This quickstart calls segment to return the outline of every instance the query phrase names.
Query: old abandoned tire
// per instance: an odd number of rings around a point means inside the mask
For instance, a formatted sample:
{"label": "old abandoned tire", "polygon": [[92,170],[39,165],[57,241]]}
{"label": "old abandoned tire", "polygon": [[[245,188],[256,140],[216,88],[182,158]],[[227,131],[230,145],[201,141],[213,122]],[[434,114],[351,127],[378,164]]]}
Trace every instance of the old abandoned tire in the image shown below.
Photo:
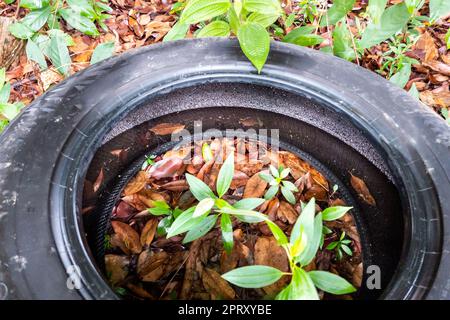
{"label": "old abandoned tire", "polygon": [[[3,149],[0,155],[0,298],[19,299],[113,299],[117,298],[99,273],[87,246],[81,219],[81,197],[84,179],[91,160],[111,129],[129,124],[127,117],[153,99],[162,100],[175,90],[211,84],[219,86],[208,91],[211,106],[235,107],[219,97],[232,86],[240,84],[274,89],[268,93],[283,91],[321,105],[323,118],[333,113],[342,118],[372,144],[386,164],[401,198],[404,237],[398,265],[381,295],[384,299],[449,299],[450,294],[446,289],[450,275],[450,188],[450,133],[448,127],[432,112],[401,90],[380,77],[355,65],[325,54],[305,48],[274,42],[267,64],[259,76],[242,54],[237,41],[224,39],[199,39],[160,44],[133,51],[97,64],[69,78],[46,93],[23,111],[1,135],[0,144]],[[308,104],[300,111],[283,103],[283,96],[272,96],[275,106],[269,111],[308,121],[312,125],[322,125],[317,113],[307,116]],[[150,108],[146,110],[147,120],[183,110],[158,108]],[[184,104],[185,108],[202,108],[194,96],[202,96],[202,90],[189,92],[196,102]],[[345,127],[336,122],[335,126],[345,140]],[[267,104],[256,102],[251,108],[268,108]],[[76,285],[78,273],[76,267],[80,270],[80,288]]]}

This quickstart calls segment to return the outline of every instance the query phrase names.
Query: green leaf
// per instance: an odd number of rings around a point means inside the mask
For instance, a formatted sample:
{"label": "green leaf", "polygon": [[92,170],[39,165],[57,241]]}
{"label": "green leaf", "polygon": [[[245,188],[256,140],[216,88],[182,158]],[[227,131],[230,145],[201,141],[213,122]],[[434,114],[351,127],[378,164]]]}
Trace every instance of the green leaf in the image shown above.
{"label": "green leaf", "polygon": [[98,45],[97,46],[94,51],[91,58],[90,63],[91,65],[110,57],[113,55],[115,49],[115,45],[114,40],[110,42],[102,43]]}
{"label": "green leaf", "polygon": [[282,10],[279,0],[243,0],[243,8],[248,11],[251,12],[257,12],[261,14],[281,14]]}
{"label": "green leaf", "polygon": [[367,9],[366,11],[370,17],[372,21],[373,22],[377,24],[379,23],[381,16],[383,13],[385,9],[388,0],[369,0]]}
{"label": "green leaf", "polygon": [[208,214],[215,203],[214,199],[210,198],[206,198],[202,200],[201,200],[197,205],[193,215],[193,218],[195,218]]}
{"label": "green leaf", "polygon": [[180,18],[180,22],[184,24],[193,24],[207,20],[223,14],[227,12],[231,5],[230,0],[190,0],[183,11]]}
{"label": "green leaf", "polygon": [[264,199],[269,200],[273,198],[277,193],[279,189],[279,185],[278,184],[270,187],[267,191],[264,196]]}
{"label": "green leaf", "polygon": [[289,285],[285,287],[282,291],[279,292],[275,298],[275,300],[290,300],[290,298],[292,286],[290,283]]}
{"label": "green leaf", "polygon": [[234,34],[237,34],[237,32],[240,26],[240,21],[238,17],[234,8],[232,7],[231,6],[227,13],[227,19],[229,23],[231,29]]}
{"label": "green leaf", "polygon": [[265,221],[272,233],[278,244],[281,246],[288,243],[288,241],[287,237],[281,229],[273,222],[267,218],[266,217]]}
{"label": "green leaf", "polygon": [[232,223],[229,215],[225,213],[222,213],[221,220],[221,229],[222,235],[223,245],[228,254],[230,254],[234,244],[233,243],[234,239],[233,238],[233,234]]}
{"label": "green leaf", "polygon": [[173,217],[171,216],[167,216],[165,217],[159,221],[157,228],[157,234],[161,236],[162,235],[167,234],[168,231],[170,227],[173,222]]}
{"label": "green leaf", "polygon": [[245,198],[240,200],[233,205],[234,208],[239,209],[252,210],[258,207],[264,203],[265,201],[265,199],[259,198]]}
{"label": "green leaf", "polygon": [[290,251],[291,256],[295,259],[297,257],[306,249],[308,242],[308,240],[306,234],[305,234],[302,229],[299,236],[293,245],[291,246]]}
{"label": "green leaf", "polygon": [[341,247],[342,249],[347,255],[352,256],[353,254],[353,253],[349,247],[345,244],[342,244]]}
{"label": "green leaf", "polygon": [[409,20],[410,15],[406,6],[403,2],[398,4],[394,5],[385,10],[380,19],[379,23],[372,22],[365,30],[359,43],[361,48],[368,48],[378,44],[383,41],[394,35],[403,29]]}
{"label": "green leaf", "polygon": [[80,13],[70,8],[60,9],[59,12],[63,19],[72,27],[87,35],[95,36],[100,35],[94,23],[88,18],[84,16],[80,15]]}
{"label": "green leaf", "polygon": [[251,61],[258,71],[260,73],[267,59],[269,53],[270,47],[270,37],[268,33],[265,28],[258,24],[250,22],[244,24],[239,27],[237,35],[241,49],[249,60]]}
{"label": "green leaf", "polygon": [[412,96],[418,100],[419,100],[419,91],[418,91],[415,83],[413,83],[409,91],[408,91]]}
{"label": "green leaf", "polygon": [[147,210],[153,215],[158,216],[163,215],[167,215],[171,214],[171,212],[170,208],[152,207],[154,208],[148,208]]}
{"label": "green leaf", "polygon": [[218,217],[217,215],[211,215],[204,218],[200,223],[196,224],[192,229],[191,228],[184,238],[182,243],[185,244],[193,241],[205,235],[206,234],[214,227]]}
{"label": "green leaf", "polygon": [[315,205],[315,198],[311,198],[311,199],[303,208],[299,217],[293,227],[291,234],[290,241],[291,245],[295,243],[300,234],[302,227],[309,240],[313,238],[314,227]]}
{"label": "green leaf", "polygon": [[389,80],[401,88],[404,88],[407,83],[409,80],[411,73],[411,64],[409,63],[403,63],[402,66],[398,72],[392,76]]}
{"label": "green leaf", "polygon": [[430,10],[430,18],[433,23],[435,21],[450,14],[450,1],[446,0],[430,0],[429,6]]}
{"label": "green leaf", "polygon": [[322,230],[323,224],[322,219],[322,215],[320,212],[314,219],[314,226],[312,238],[311,237],[307,238],[308,242],[306,249],[300,254],[296,260],[300,262],[304,266],[308,265],[315,257],[320,245],[322,237]]}
{"label": "green leaf", "polygon": [[173,223],[168,231],[167,238],[183,233],[191,229],[196,225],[200,223],[204,218],[205,220],[205,216],[202,216],[197,218],[193,218],[193,214],[195,210],[195,206],[186,210],[178,216]]}
{"label": "green leaf", "polygon": [[75,45],[75,43],[70,35],[61,30],[57,29],[51,29],[47,31],[47,32],[50,37],[60,36],[60,37],[64,38],[67,46],[71,46]]}
{"label": "green leaf", "polygon": [[336,295],[347,294],[357,291],[348,281],[341,277],[332,273],[325,271],[309,271],[308,274],[316,286],[320,289],[324,291]]}
{"label": "green leaf", "polygon": [[[21,0],[20,3],[20,7],[29,9],[33,10],[42,8],[42,7],[50,5],[49,4],[49,0]],[[9,2],[12,3],[13,1]]]}
{"label": "green leaf", "polygon": [[282,183],[285,188],[289,190],[294,192],[298,192],[298,188],[295,185],[295,184],[289,181],[283,181]]}
{"label": "green leaf", "polygon": [[39,65],[41,70],[43,70],[47,68],[47,64],[45,58],[45,57],[38,45],[31,39],[30,38],[27,42],[26,49],[26,53],[29,60],[35,61]]}
{"label": "green leaf", "polygon": [[285,24],[286,27],[290,27],[294,22],[296,17],[296,13],[294,12],[290,14],[289,15],[286,19]]}
{"label": "green leaf", "polygon": [[269,266],[259,265],[255,265],[253,266],[248,266],[235,269],[228,272],[222,275],[222,277],[229,282],[240,287],[247,288],[260,288],[271,284],[279,280],[283,276],[283,272],[275,268]]}
{"label": "green leaf", "polygon": [[96,14],[93,7],[91,2],[87,0],[66,0],[70,7],[72,9],[76,12],[89,18],[92,19],[94,18]]}
{"label": "green leaf", "polygon": [[7,103],[10,97],[10,95],[11,87],[9,82],[4,83],[4,81],[3,80],[2,86],[0,90],[0,103],[4,104]]}
{"label": "green leaf", "polygon": [[447,31],[446,35],[445,36],[446,45],[447,49],[450,49],[450,27]]}
{"label": "green leaf", "polygon": [[260,24],[262,27],[266,28],[275,23],[280,15],[279,13],[269,14],[264,14],[257,12],[252,12],[247,18],[247,22],[252,22]]}
{"label": "green leaf", "polygon": [[14,119],[19,113],[20,111],[23,106],[18,104],[2,103],[0,103],[0,113],[6,118],[10,121]]}
{"label": "green leaf", "polygon": [[213,153],[209,144],[205,142],[202,146],[202,156],[204,161],[207,162],[213,159]]}
{"label": "green leaf", "polygon": [[352,209],[354,207],[337,206],[333,206],[335,207],[330,207],[323,210],[322,215],[322,219],[325,221],[331,221],[336,220],[340,218],[345,215],[348,211]]}
{"label": "green leaf", "polygon": [[219,197],[222,197],[228,190],[231,184],[233,178],[234,172],[234,155],[235,154],[231,153],[224,162],[221,168],[220,169],[217,179],[216,186],[217,193]]}
{"label": "green leaf", "polygon": [[273,177],[277,178],[281,177],[280,176],[278,169],[275,166],[271,165],[269,167],[271,173]]}
{"label": "green leaf", "polygon": [[223,21],[213,21],[204,27],[200,30],[196,37],[198,38],[211,37],[228,37],[230,34],[230,27],[228,23]]}
{"label": "green leaf", "polygon": [[186,174],[186,179],[190,187],[190,190],[194,196],[198,201],[200,201],[206,198],[216,198],[216,197],[212,191],[203,181],[192,175],[188,174]]}
{"label": "green leaf", "polygon": [[336,248],[339,243],[337,242],[332,242],[328,245],[327,245],[326,249],[328,250],[332,250]]}
{"label": "green leaf", "polygon": [[180,23],[180,21],[177,22],[177,23],[173,25],[171,30],[166,34],[162,42],[173,41],[185,38],[187,31],[188,33],[189,28],[189,24]]}
{"label": "green leaf", "polygon": [[21,21],[21,23],[27,25],[31,30],[36,32],[37,31],[41,29],[44,25],[46,23],[52,9],[48,6],[45,7],[32,11],[25,16]]}
{"label": "green leaf", "polygon": [[341,23],[337,24],[332,34],[333,40],[333,54],[348,61],[352,61],[356,59],[355,51],[352,45],[352,36],[350,32],[347,27],[345,20],[344,19]]}
{"label": "green leaf", "polygon": [[261,172],[263,173],[259,173],[259,177],[265,181],[269,183],[270,183],[276,179],[271,175],[267,173]]}
{"label": "green leaf", "polygon": [[315,27],[313,26],[302,26],[304,27],[299,27],[291,31],[285,36],[284,37],[282,41],[284,42],[295,43],[296,39],[300,36],[305,36],[303,35],[311,34],[315,29]]}
{"label": "green leaf", "polygon": [[355,1],[356,0],[334,0],[332,6],[326,13],[322,18],[320,25],[323,27],[328,25],[333,25],[337,23],[337,22],[347,15],[347,13],[351,11],[354,5]]}
{"label": "green leaf", "polygon": [[319,300],[319,297],[313,281],[307,272],[300,268],[294,268],[293,273],[291,285],[291,289],[289,295],[289,300]]}
{"label": "green leaf", "polygon": [[49,46],[48,51],[48,56],[57,70],[59,72],[64,75],[68,75],[70,70],[71,60],[67,46],[66,39],[62,36],[58,34],[51,37]]}
{"label": "green leaf", "polygon": [[291,43],[302,46],[311,46],[319,44],[325,40],[319,35],[311,34],[315,29],[313,26],[304,26],[295,29],[290,32],[284,37],[282,41],[285,42]]}
{"label": "green leaf", "polygon": [[14,36],[17,38],[23,39],[27,39],[32,37],[34,33],[32,29],[26,25],[19,22],[17,22],[12,24],[8,27],[9,32]]}
{"label": "green leaf", "polygon": [[6,72],[5,68],[0,68],[0,89],[2,88],[6,81]]}
{"label": "green leaf", "polygon": [[294,195],[291,190],[290,190],[284,186],[281,187],[281,192],[284,197],[289,203],[294,204],[296,203],[296,200]]}
{"label": "green leaf", "polygon": [[268,220],[267,216],[255,211],[248,210],[244,209],[237,209],[228,207],[220,208],[220,212],[230,214],[235,216],[240,220],[244,222],[250,223],[254,223],[261,222],[267,220]]}

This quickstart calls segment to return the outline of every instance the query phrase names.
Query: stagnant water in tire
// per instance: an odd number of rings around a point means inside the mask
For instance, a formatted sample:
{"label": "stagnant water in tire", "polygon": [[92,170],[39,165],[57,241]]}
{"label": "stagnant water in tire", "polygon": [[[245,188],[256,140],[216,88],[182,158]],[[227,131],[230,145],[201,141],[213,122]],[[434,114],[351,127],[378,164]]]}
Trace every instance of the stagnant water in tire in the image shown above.
{"label": "stagnant water in tire", "polygon": [[[253,265],[267,265],[289,273],[289,265],[285,250],[276,241],[266,223],[246,223],[232,216],[233,246],[228,251],[224,249],[220,218],[214,219],[207,233],[196,240],[187,242],[185,233],[166,238],[167,232],[180,213],[196,205],[198,201],[190,190],[185,174],[192,175],[203,181],[212,191],[216,193],[216,184],[223,162],[230,154],[234,155],[234,173],[230,188],[222,198],[232,205],[245,198],[268,198],[254,210],[262,213],[281,228],[288,237],[302,210],[302,205],[315,198],[317,213],[329,207],[346,205],[338,186],[333,184],[315,168],[297,154],[257,141],[237,137],[198,141],[169,150],[162,154],[148,155],[141,168],[125,187],[111,214],[110,223],[105,240],[105,264],[106,276],[112,288],[123,298],[152,299],[273,299],[291,281],[291,276],[286,275],[273,284],[257,289],[245,289],[234,285],[221,278],[222,274],[239,267]],[[360,288],[363,268],[360,239],[351,210],[335,221],[324,221],[323,233],[320,248],[311,263],[303,268],[307,271],[320,270],[336,273],[348,281],[356,288]],[[289,185],[292,190],[293,198],[280,190],[270,198],[267,175],[276,175],[273,169],[289,172],[280,186]],[[353,295],[331,295],[318,289],[320,299],[352,299]],[[208,216],[221,215],[214,208]]]}

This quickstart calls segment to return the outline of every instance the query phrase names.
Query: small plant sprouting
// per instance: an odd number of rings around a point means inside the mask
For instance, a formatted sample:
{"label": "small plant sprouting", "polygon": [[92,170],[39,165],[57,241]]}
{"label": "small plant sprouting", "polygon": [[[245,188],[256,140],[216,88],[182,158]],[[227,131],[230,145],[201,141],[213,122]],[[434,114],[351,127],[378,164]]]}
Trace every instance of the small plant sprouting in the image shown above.
{"label": "small plant sprouting", "polygon": [[154,165],[155,163],[155,161],[154,161],[157,157],[157,156],[152,154],[152,155],[145,156],[145,160],[143,164],[141,169],[144,170],[145,170],[150,166]]}
{"label": "small plant sprouting", "polygon": [[233,284],[245,288],[259,288],[267,286],[277,281],[284,276],[291,276],[291,281],[275,298],[279,300],[318,300],[319,296],[316,287],[326,292],[337,295],[351,293],[357,290],[347,281],[342,277],[326,271],[307,271],[303,268],[312,262],[318,250],[322,233],[323,221],[323,216],[327,216],[328,220],[338,212],[346,212],[351,208],[337,207],[328,208],[315,216],[315,201],[313,197],[303,208],[300,216],[294,226],[289,240],[281,229],[270,221],[265,215],[258,213],[247,214],[249,216],[258,217],[267,223],[279,245],[284,248],[288,258],[290,267],[290,272],[284,272],[272,267],[263,265],[246,266],[232,270],[222,275],[223,278]]}
{"label": "small plant sprouting", "polygon": [[[234,156],[232,153],[224,162],[219,172],[216,183],[216,195],[203,181],[192,175],[186,173],[186,178],[193,196],[200,202],[196,205],[182,212],[175,220],[167,232],[167,238],[187,232],[182,243],[188,243],[201,237],[210,231],[215,225],[218,218],[220,217],[220,225],[222,233],[223,245],[227,252],[231,252],[233,245],[233,234],[232,223],[230,215],[234,215],[238,218],[245,222],[255,222],[250,219],[245,219],[244,213],[258,213],[251,210],[261,205],[266,200],[258,198],[248,198],[240,200],[233,205],[230,204],[222,198],[229,189],[234,173]],[[256,219],[258,222],[262,220]]]}
{"label": "small plant sprouting", "polygon": [[348,245],[351,243],[351,240],[344,238],[347,236],[346,235],[345,231],[343,231],[340,236],[339,240],[331,242],[326,248],[328,250],[335,250],[337,259],[341,261],[344,256],[344,253],[348,255],[348,256],[352,256],[354,254]]}
{"label": "small plant sprouting", "polygon": [[154,207],[147,209],[150,214],[157,216],[166,215],[158,224],[157,229],[157,235],[166,235],[173,222],[183,211],[177,207],[173,209],[164,201],[154,201],[153,203]]}
{"label": "small plant sprouting", "polygon": [[264,196],[265,200],[269,200],[276,196],[281,187],[281,192],[283,196],[289,203],[294,204],[297,202],[293,193],[298,191],[297,187],[291,182],[284,179],[288,176],[290,172],[290,168],[284,168],[281,166],[277,169],[272,165],[270,165],[270,174],[266,173],[260,173],[259,176],[264,180],[269,183],[270,186]]}

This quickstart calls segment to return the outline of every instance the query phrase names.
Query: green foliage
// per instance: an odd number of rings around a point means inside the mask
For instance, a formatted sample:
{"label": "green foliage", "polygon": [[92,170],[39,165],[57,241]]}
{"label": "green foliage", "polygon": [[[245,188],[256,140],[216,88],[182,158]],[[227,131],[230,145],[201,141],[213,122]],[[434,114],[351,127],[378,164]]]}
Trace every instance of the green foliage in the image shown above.
{"label": "green foliage", "polygon": [[441,108],[441,114],[444,118],[446,121],[449,126],[450,124],[450,112],[448,108]]}
{"label": "green foliage", "polygon": [[283,179],[287,178],[291,170],[287,168],[285,170],[281,165],[277,170],[274,166],[270,165],[270,174],[266,173],[261,173],[259,174],[262,179],[269,183],[270,186],[264,196],[265,200],[269,200],[276,196],[280,189],[283,196],[289,203],[294,204],[296,203],[295,197],[293,193],[298,191],[297,187],[291,182]]}
{"label": "green foliage", "polygon": [[154,201],[154,207],[146,209],[150,212],[149,213],[156,216],[160,216],[165,215],[165,217],[158,222],[157,231],[157,235],[166,235],[173,222],[182,212],[178,207],[172,209],[166,202],[162,201]]}
{"label": "green foliage", "polygon": [[349,256],[352,256],[352,251],[348,245],[352,242],[350,241],[352,240],[346,239],[346,235],[344,231],[340,234],[340,238],[336,241],[331,242],[326,248],[328,250],[334,250],[336,254],[337,259],[341,261],[344,256],[344,253]]}
{"label": "green foliage", "polygon": [[378,24],[382,15],[384,11],[388,0],[369,0],[368,4],[367,11],[366,11],[370,18],[373,23]]}
{"label": "green foliage", "polygon": [[446,45],[447,49],[450,49],[450,29],[448,29],[446,34],[445,37]]}
{"label": "green foliage", "polygon": [[[71,44],[66,41],[69,36],[60,30],[59,21],[63,20],[72,27],[87,35],[94,36],[99,35],[97,25],[107,31],[105,20],[110,17],[106,12],[113,11],[107,4],[107,0],[69,0],[65,1],[55,0],[21,0],[20,6],[31,11],[23,18],[9,27],[9,31],[16,37],[27,41],[26,51],[28,59],[37,63],[41,69],[47,69],[46,57],[51,61],[59,72],[64,75],[68,75],[71,62],[67,47]],[[107,49],[103,45],[97,54],[96,61],[105,56]],[[42,42],[47,42],[43,47]],[[43,41],[42,36],[47,38]]]}
{"label": "green foliage", "polygon": [[285,36],[284,36],[282,41],[295,44],[302,46],[313,46],[321,43],[325,40],[319,35],[313,34],[315,27],[311,26],[305,26],[294,29]]}
{"label": "green foliage", "polygon": [[91,58],[90,63],[94,64],[107,58],[108,58],[113,55],[115,48],[115,44],[112,40],[111,42],[102,43],[98,45],[97,46],[94,51]]}
{"label": "green foliage", "polygon": [[318,8],[320,5],[320,1],[318,0],[300,0],[298,3],[299,8],[300,8],[299,12],[303,14],[306,20],[307,20],[312,23],[317,16],[319,15],[319,11]]}
{"label": "green foliage", "polygon": [[237,35],[240,45],[242,50],[246,56],[252,63],[260,73],[267,59],[270,48],[270,37],[266,29],[261,25],[257,23],[253,22],[247,22],[239,27]]}
{"label": "green foliage", "polygon": [[[292,229],[291,236],[288,241],[282,230],[263,215],[259,213],[252,213],[248,212],[247,215],[260,217],[269,225],[273,234],[279,245],[285,249],[289,262],[291,273],[286,273],[268,266],[258,265],[243,267],[232,270],[222,275],[224,279],[238,286],[246,288],[260,288],[271,284],[277,281],[285,274],[292,275],[290,284],[277,295],[276,299],[285,300],[315,300],[319,299],[316,287],[327,292],[335,294],[345,294],[353,292],[356,290],[349,282],[342,278],[329,272],[323,271],[313,271],[307,272],[303,268],[310,263],[315,256],[318,249],[321,235],[322,221],[322,212],[315,216],[315,201],[313,197],[303,208],[300,216]],[[339,211],[339,209],[331,209],[330,212],[334,212]]]}
{"label": "green foliage", "polygon": [[335,24],[340,20],[347,15],[347,13],[351,11],[356,0],[334,0],[333,3],[332,7],[328,10],[322,18],[321,22],[321,26],[333,25]]}
{"label": "green foliage", "polygon": [[8,123],[16,117],[24,106],[23,102],[9,103],[11,86],[6,80],[6,72],[5,68],[1,68],[0,71],[0,113],[2,117],[7,119],[0,119],[0,133],[8,124]]}
{"label": "green foliage", "polygon": [[434,22],[440,18],[441,18],[450,14],[450,1],[446,0],[430,0],[429,6],[430,10],[430,19],[433,23]]}
{"label": "green foliage", "polygon": [[230,34],[230,27],[228,23],[223,21],[214,21],[202,28],[200,31],[196,36],[197,38],[210,37],[228,37]]}
{"label": "green foliage", "polygon": [[353,46],[352,35],[347,26],[346,20],[344,19],[339,23],[338,23],[334,29],[332,34],[333,40],[333,54],[348,61],[352,61],[356,59],[356,54],[355,49]]}

